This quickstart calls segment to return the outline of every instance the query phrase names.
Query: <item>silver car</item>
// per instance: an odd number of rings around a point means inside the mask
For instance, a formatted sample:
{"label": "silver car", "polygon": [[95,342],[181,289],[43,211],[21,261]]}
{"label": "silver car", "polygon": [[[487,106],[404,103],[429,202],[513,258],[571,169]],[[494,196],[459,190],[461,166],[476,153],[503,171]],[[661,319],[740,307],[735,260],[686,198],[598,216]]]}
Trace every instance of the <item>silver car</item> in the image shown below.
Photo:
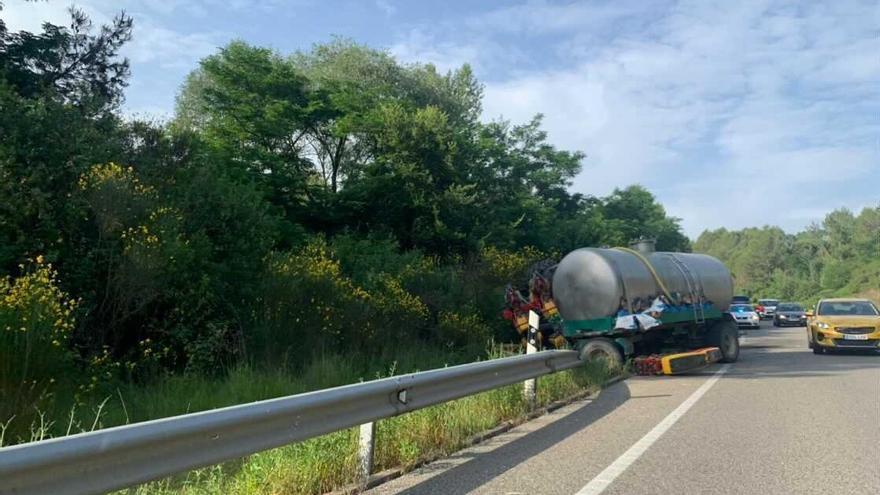
{"label": "silver car", "polygon": [[760,328],[760,318],[754,307],[750,304],[732,304],[728,310],[730,315],[731,315],[739,328]]}

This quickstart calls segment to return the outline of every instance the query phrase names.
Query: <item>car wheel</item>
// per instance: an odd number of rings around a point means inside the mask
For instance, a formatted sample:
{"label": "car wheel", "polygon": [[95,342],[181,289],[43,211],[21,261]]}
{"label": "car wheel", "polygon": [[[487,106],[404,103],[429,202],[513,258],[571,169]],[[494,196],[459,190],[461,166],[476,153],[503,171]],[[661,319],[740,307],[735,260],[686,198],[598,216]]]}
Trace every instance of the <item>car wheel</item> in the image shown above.
{"label": "car wheel", "polygon": [[775,319],[773,321],[773,326],[776,327],[780,327],[781,325],[779,321]]}
{"label": "car wheel", "polygon": [[818,355],[819,354],[825,354],[825,348],[822,346],[818,344],[813,344],[812,347],[813,353]]}

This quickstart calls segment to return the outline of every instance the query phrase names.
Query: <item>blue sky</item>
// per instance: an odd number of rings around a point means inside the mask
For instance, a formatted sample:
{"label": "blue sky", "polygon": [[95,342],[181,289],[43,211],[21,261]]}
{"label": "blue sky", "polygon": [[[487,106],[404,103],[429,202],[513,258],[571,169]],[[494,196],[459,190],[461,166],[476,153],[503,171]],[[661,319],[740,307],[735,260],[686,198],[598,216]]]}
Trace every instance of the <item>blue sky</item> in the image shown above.
{"label": "blue sky", "polygon": [[[175,95],[184,77],[201,59],[235,37],[287,53],[339,35],[391,52],[404,62],[430,62],[445,70],[469,62],[485,85],[484,117],[524,121],[540,111],[551,141],[562,148],[582,150],[588,155],[573,187],[580,192],[603,195],[616,188],[639,182],[653,191],[672,214],[682,218],[686,232],[693,237],[706,228],[778,225],[792,232],[821,219],[827,211],[844,206],[855,210],[880,204],[880,1],[791,2],[762,0],[724,1],[509,2],[369,0],[253,0],[81,0],[76,3],[100,23],[123,8],[135,18],[135,37],[125,52],[132,62],[132,77],[125,108],[126,113],[162,117],[172,115]],[[42,21],[65,23],[69,1],[28,2],[7,0],[2,16],[11,29],[36,29]]]}

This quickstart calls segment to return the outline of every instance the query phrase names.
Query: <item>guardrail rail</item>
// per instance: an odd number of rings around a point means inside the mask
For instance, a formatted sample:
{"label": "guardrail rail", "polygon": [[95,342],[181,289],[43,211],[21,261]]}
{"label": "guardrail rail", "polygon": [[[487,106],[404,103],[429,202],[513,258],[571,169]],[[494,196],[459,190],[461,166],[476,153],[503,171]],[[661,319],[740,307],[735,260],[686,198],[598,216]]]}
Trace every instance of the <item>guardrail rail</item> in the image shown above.
{"label": "guardrail rail", "polygon": [[218,463],[397,415],[581,365],[576,351],[552,350],[426,371],[251,403],[122,426],[31,443],[0,448],[0,494],[98,494],[135,485],[193,469]]}

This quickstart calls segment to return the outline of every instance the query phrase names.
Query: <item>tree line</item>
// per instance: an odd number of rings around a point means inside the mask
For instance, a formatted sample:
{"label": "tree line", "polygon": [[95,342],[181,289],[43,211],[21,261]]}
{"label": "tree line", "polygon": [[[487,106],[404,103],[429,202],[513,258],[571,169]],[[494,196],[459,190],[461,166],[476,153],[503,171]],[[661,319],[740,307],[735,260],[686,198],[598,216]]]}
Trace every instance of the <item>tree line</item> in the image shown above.
{"label": "tree line", "polygon": [[10,31],[0,20],[0,274],[4,299],[0,307],[0,388],[27,403],[66,375],[83,394],[105,379],[145,380],[162,373],[218,373],[239,362],[296,367],[316,353],[354,350],[379,354],[414,341],[460,349],[483,349],[487,339],[513,337],[500,316],[503,286],[536,259],[558,256],[580,246],[621,245],[640,235],[657,237],[659,249],[690,250],[689,241],[648,191],[635,185],[599,198],[570,191],[584,155],[550,145],[539,114],[526,123],[482,119],[482,86],[467,65],[443,74],[430,64],[403,64],[386,52],[338,38],[289,55],[236,40],[201,61],[183,83],[171,121],[155,122],[122,117],[120,110],[131,70],[119,51],[131,38],[134,21],[124,13],[99,28],[75,8],[68,26],[44,24],[41,32]]}
{"label": "tree line", "polygon": [[727,264],[734,276],[739,291],[754,297],[774,298],[811,304],[820,298],[838,296],[846,297],[859,296],[872,298],[880,304],[880,205],[873,207],[867,207],[857,214],[845,209],[836,210],[828,214],[821,223],[817,223],[795,234],[788,234],[778,227],[748,228],[736,231],[721,229],[704,232],[693,245],[695,250],[716,256]]}

